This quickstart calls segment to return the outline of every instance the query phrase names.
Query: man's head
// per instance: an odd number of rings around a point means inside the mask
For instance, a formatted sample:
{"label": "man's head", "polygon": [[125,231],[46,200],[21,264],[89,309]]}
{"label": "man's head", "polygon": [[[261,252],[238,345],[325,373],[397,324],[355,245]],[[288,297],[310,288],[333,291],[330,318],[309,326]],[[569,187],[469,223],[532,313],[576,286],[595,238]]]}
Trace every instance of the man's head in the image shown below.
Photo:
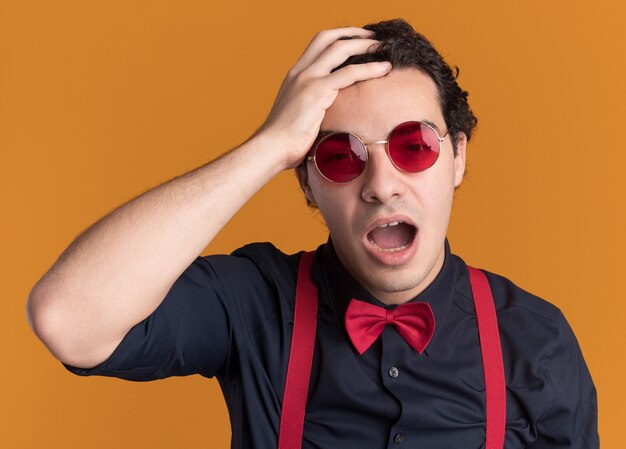
{"label": "man's head", "polygon": [[437,87],[439,104],[447,127],[452,137],[453,147],[456,153],[456,137],[459,132],[463,132],[468,142],[477,123],[477,119],[470,109],[467,99],[468,93],[460,88],[456,81],[459,71],[457,67],[455,75],[448,65],[427,39],[413,29],[411,25],[400,18],[363,26],[362,28],[376,32],[372,38],[382,42],[379,48],[374,52],[352,56],[332,71],[338,70],[350,64],[358,64],[376,61],[390,61],[394,70],[408,68],[414,68],[423,72],[430,77]]}
{"label": "man's head", "polygon": [[448,226],[454,189],[461,183],[464,174],[466,144],[476,123],[467,103],[467,94],[458,87],[452,72],[426,39],[416,34],[406,22],[396,20],[363,27],[376,31],[374,38],[383,42],[376,52],[351,57],[340,68],[348,64],[385,60],[392,61],[393,69],[388,75],[360,82],[341,90],[325,115],[319,132],[334,130],[353,133],[366,143],[387,140],[392,129],[405,121],[421,121],[434,124],[440,136],[446,135],[438,158],[432,167],[416,174],[398,170],[388,157],[383,143],[368,144],[368,160],[364,170],[356,180],[346,184],[333,183],[322,176],[310,160],[297,169],[298,178],[309,202],[317,205],[325,220],[338,256],[350,273],[372,293],[385,302],[404,302],[423,290],[435,278],[443,263],[443,245]]}

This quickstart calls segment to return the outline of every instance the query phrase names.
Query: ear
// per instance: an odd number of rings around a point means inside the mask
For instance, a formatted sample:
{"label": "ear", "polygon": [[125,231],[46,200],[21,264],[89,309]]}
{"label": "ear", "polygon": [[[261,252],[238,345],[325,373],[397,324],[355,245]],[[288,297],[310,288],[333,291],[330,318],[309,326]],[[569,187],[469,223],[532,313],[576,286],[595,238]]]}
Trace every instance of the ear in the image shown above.
{"label": "ear", "polygon": [[295,172],[299,183],[301,188],[305,195],[309,203],[316,206],[316,203],[310,186],[308,180],[308,169],[306,161],[305,163],[301,164],[295,168]]}
{"label": "ear", "polygon": [[463,179],[465,171],[466,157],[466,152],[467,138],[466,134],[462,132],[458,132],[456,135],[457,141],[456,150],[456,154],[454,158],[455,174],[455,187],[458,187],[461,183]]}

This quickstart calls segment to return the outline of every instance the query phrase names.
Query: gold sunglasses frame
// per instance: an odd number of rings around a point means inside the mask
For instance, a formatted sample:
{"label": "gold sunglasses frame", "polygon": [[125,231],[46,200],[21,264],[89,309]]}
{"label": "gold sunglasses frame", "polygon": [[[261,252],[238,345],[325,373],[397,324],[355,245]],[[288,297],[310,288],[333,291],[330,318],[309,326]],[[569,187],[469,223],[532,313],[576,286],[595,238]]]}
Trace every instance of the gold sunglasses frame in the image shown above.
{"label": "gold sunglasses frame", "polygon": [[307,163],[312,160],[319,174],[325,179],[332,183],[345,184],[353,182],[360,177],[365,170],[365,168],[353,179],[349,181],[335,181],[328,178],[320,171],[315,158],[316,156],[317,149],[321,143],[331,136],[339,134],[347,134],[354,137],[362,144],[365,149],[365,164],[366,166],[369,159],[368,146],[374,144],[385,144],[386,153],[394,167],[398,170],[407,173],[420,173],[418,172],[411,172],[398,167],[389,152],[389,139],[396,130],[399,127],[408,123],[418,123],[426,126],[432,130],[437,138],[439,145],[439,150],[437,154],[437,158],[430,167],[429,167],[419,172],[426,170],[436,163],[442,150],[442,143],[448,134],[449,130],[442,136],[440,137],[436,129],[431,124],[421,121],[412,120],[414,121],[406,121],[399,124],[394,127],[389,134],[388,140],[364,143],[360,137],[355,134],[347,132],[333,132],[326,135],[317,142],[314,146],[312,155],[306,158]]}

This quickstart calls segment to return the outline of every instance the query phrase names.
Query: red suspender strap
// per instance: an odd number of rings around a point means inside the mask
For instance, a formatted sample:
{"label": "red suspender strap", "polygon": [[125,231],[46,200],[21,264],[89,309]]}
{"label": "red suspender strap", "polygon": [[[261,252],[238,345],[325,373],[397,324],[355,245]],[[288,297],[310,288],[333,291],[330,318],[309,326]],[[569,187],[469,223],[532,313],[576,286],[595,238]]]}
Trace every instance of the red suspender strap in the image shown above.
{"label": "red suspender strap", "polygon": [[317,289],[311,280],[311,270],[314,257],[314,252],[304,252],[301,258],[297,280],[294,319],[292,339],[282,406],[278,444],[278,449],[301,449],[304,420],[310,377],[310,373],[314,348],[317,319],[317,309],[318,301]]}
{"label": "red suspender strap", "polygon": [[[293,333],[282,407],[278,443],[278,449],[300,449],[302,444],[303,427],[314,347],[317,319],[317,289],[311,280],[311,269],[314,257],[314,252],[307,252],[302,254],[297,281]],[[468,266],[477,317],[486,388],[486,438],[485,449],[502,449],[504,445],[504,438],[506,419],[506,395],[502,355],[496,314],[490,288],[486,276],[482,271]]]}
{"label": "red suspender strap", "polygon": [[486,392],[486,438],[485,449],[500,449],[504,447],[504,441],[506,421],[506,391],[501,346],[494,303],[486,276],[481,270],[468,266],[473,297],[477,316],[480,344],[482,353]]}

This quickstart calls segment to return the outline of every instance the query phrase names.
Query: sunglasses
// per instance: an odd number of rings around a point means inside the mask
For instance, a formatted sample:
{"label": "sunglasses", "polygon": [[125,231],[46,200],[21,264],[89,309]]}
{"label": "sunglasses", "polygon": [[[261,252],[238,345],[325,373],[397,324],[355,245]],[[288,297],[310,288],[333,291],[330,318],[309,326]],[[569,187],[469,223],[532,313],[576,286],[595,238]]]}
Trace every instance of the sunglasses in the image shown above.
{"label": "sunglasses", "polygon": [[329,181],[339,183],[348,183],[354,181],[364,170],[368,160],[367,146],[376,143],[385,143],[387,153],[394,166],[399,170],[412,173],[420,172],[430,167],[437,161],[441,148],[441,144],[448,132],[441,138],[430,124],[419,121],[408,121],[400,124],[393,129],[386,141],[377,141],[366,144],[357,136],[351,133],[341,132],[333,132],[325,136],[314,145],[312,155],[307,157],[306,161],[313,161],[320,174]]}

